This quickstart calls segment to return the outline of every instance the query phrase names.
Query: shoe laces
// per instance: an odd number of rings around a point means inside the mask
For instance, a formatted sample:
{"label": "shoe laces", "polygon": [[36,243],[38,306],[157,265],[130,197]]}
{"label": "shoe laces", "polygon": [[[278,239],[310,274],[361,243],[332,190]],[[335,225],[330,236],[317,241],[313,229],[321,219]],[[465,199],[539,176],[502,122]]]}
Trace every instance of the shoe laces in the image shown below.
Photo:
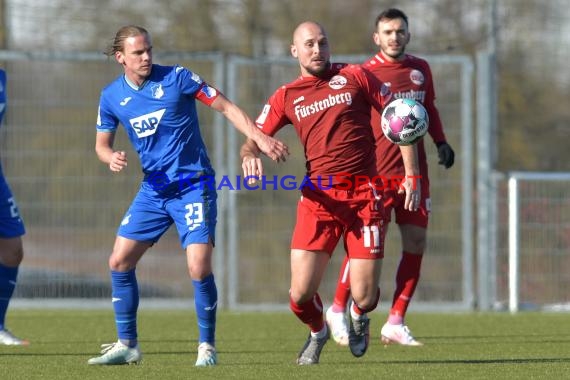
{"label": "shoe laces", "polygon": [[353,319],[352,323],[355,334],[359,336],[365,335],[367,332],[370,319],[367,316],[363,315],[362,317],[357,320]]}
{"label": "shoe laces", "polygon": [[215,347],[205,341],[198,346],[198,356],[202,359],[208,359],[215,355],[216,352]]}
{"label": "shoe laces", "polygon": [[123,344],[119,341],[107,344],[103,344],[101,347],[101,354],[113,353],[121,349],[126,349],[130,348]]}
{"label": "shoe laces", "polygon": [[309,336],[305,345],[304,349],[303,349],[299,358],[309,359],[314,363],[318,362],[320,354],[325,344],[329,338],[330,331],[326,331],[326,335],[320,338],[310,335]]}
{"label": "shoe laces", "polygon": [[410,329],[408,328],[409,327],[405,325],[402,327],[402,331],[404,336],[408,342],[414,341],[415,339],[412,335]]}

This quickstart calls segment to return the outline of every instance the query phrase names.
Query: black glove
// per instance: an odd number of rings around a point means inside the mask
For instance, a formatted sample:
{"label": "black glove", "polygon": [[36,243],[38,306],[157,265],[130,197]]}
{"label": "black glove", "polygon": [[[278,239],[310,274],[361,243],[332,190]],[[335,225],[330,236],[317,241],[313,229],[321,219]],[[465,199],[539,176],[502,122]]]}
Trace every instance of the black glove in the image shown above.
{"label": "black glove", "polygon": [[454,162],[455,153],[454,152],[450,145],[446,142],[441,142],[436,144],[437,146],[439,161],[438,163],[448,169],[453,166]]}

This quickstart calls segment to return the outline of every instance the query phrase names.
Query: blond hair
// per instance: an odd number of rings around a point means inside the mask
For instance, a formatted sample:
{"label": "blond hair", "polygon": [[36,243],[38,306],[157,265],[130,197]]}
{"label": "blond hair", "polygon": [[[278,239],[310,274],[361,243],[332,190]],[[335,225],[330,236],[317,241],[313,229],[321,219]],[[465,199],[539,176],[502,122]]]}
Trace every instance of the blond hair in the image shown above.
{"label": "blond hair", "polygon": [[113,41],[103,54],[109,56],[113,56],[117,52],[122,52],[124,48],[124,42],[127,38],[142,35],[149,36],[148,32],[145,28],[135,25],[128,25],[120,28],[117,32]]}

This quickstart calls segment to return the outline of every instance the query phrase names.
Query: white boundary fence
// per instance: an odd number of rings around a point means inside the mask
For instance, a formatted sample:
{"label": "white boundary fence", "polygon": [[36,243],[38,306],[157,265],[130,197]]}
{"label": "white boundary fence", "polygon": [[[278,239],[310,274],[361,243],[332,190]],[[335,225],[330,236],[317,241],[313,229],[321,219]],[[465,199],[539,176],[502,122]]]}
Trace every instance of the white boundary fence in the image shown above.
{"label": "white boundary fence", "polygon": [[[2,129],[4,167],[28,227],[25,243],[26,254],[15,301],[42,300],[61,305],[60,301],[71,300],[70,305],[100,305],[109,297],[107,259],[117,224],[140,180],[140,173],[134,170],[113,177],[98,163],[93,152],[94,126],[99,90],[120,72],[117,65],[98,53],[14,52],[0,50],[0,60],[6,63],[9,79],[8,117]],[[437,155],[432,143],[427,139],[433,209],[428,236],[428,246],[421,280],[411,310],[471,310],[475,304],[474,279],[473,170],[473,134],[474,75],[471,57],[451,56],[425,56],[432,66],[440,110],[449,140],[456,149],[456,166],[447,172],[437,165]],[[297,194],[292,191],[231,191],[224,187],[219,193],[219,213],[214,264],[221,306],[232,310],[251,309],[287,309],[289,280],[289,241],[294,222]],[[280,85],[298,76],[296,61],[289,57],[250,59],[218,53],[186,53],[156,54],[155,61],[162,64],[179,63],[195,70],[255,117],[260,111],[264,101]],[[156,298],[164,307],[180,305],[191,307],[191,287],[183,265],[185,261],[175,233],[169,233],[146,254],[137,270],[143,303]],[[233,178],[240,173],[238,150],[243,138],[218,113],[199,110],[203,134],[218,176],[227,175]],[[392,227],[388,237],[382,284],[384,302],[390,302],[400,245],[396,227]],[[304,174],[303,155],[299,152],[294,132],[281,134],[295,151],[285,167],[274,167],[268,162],[268,172]],[[321,291],[325,302],[332,297],[338,269],[338,265],[331,265]],[[356,63],[364,61],[366,56],[338,56],[333,60]],[[339,264],[342,252],[333,255],[333,264]],[[127,148],[129,144],[118,136],[118,144]]]}
{"label": "white boundary fence", "polygon": [[[520,263],[521,259],[521,225],[532,221],[521,217],[521,183],[531,183],[538,186],[542,185],[547,187],[554,182],[565,182],[561,186],[566,189],[562,193],[566,197],[562,199],[553,199],[548,196],[548,191],[542,192],[541,198],[557,202],[562,201],[553,207],[559,210],[562,209],[563,220],[556,220],[555,216],[547,215],[548,220],[563,229],[559,232],[565,235],[570,233],[570,214],[570,191],[568,190],[570,182],[570,172],[553,173],[541,172],[512,172],[507,174],[508,188],[508,291],[508,308],[511,313],[519,312],[521,306],[520,291],[520,283],[534,273],[521,273]],[[561,309],[568,304],[569,298],[563,300],[557,300],[558,307],[549,307]],[[566,251],[561,253],[567,256],[570,250],[570,246],[566,246]],[[526,197],[524,202],[527,206],[533,200]],[[567,287],[563,284],[553,284],[559,286],[567,291]],[[536,273],[536,275],[549,275],[549,273]],[[548,228],[545,224],[536,228]],[[526,255],[538,253],[526,251]],[[549,208],[543,207],[546,212]],[[558,269],[564,271],[563,267]],[[549,259],[545,256],[544,260]]]}

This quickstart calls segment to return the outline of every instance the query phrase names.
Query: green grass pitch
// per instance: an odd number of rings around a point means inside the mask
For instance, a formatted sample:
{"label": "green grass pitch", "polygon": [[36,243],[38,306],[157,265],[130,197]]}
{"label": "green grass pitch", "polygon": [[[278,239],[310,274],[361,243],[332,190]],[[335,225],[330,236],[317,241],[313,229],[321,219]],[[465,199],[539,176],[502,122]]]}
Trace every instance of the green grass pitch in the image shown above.
{"label": "green grass pitch", "polygon": [[99,345],[116,340],[112,312],[100,310],[9,310],[6,325],[15,333],[32,341],[29,347],[0,347],[0,379],[55,379],[59,380],[118,379],[343,379],[351,380],[374,379],[570,379],[570,315],[551,313],[452,313],[448,314],[410,313],[407,320],[417,338],[426,344],[422,347],[382,346],[377,335],[386,316],[380,312],[371,314],[371,345],[363,358],[353,358],[348,349],[338,346],[331,340],[324,348],[319,366],[302,367],[295,365],[295,358],[308,333],[291,313],[248,313],[219,312],[218,318],[217,345],[220,365],[209,368],[195,368],[197,330],[194,311],[145,310],[142,306],[139,315],[139,339],[144,358],[141,365],[101,367],[87,366],[87,359],[97,354]]}

